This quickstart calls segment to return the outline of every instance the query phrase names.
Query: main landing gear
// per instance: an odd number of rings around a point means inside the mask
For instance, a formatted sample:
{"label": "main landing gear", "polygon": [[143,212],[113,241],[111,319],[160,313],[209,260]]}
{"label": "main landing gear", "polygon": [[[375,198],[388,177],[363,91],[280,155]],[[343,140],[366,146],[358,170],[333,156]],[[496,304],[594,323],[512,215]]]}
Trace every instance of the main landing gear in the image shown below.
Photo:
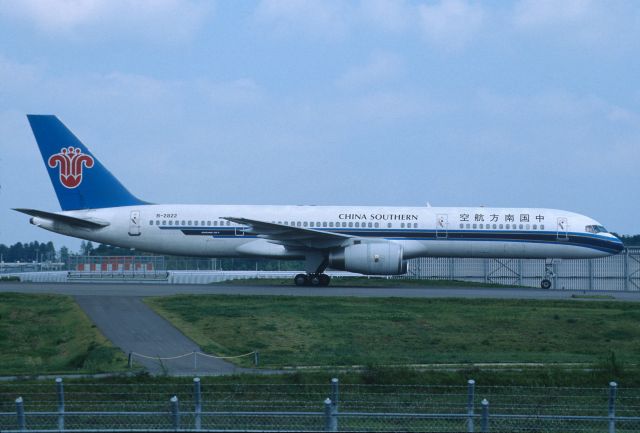
{"label": "main landing gear", "polygon": [[555,276],[555,274],[553,265],[553,261],[546,260],[545,263],[545,274],[544,278],[541,282],[541,288],[544,289],[550,289],[552,285],[551,279],[552,280]]}
{"label": "main landing gear", "polygon": [[322,273],[311,273],[307,274],[298,274],[294,277],[294,281],[297,286],[328,286],[330,282],[330,276],[326,274]]}

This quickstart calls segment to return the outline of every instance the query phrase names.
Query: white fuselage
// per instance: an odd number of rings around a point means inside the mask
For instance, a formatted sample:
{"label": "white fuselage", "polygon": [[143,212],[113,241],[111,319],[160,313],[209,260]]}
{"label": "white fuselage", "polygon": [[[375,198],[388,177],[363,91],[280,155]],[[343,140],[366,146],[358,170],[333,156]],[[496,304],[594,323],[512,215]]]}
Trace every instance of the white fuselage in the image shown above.
{"label": "white fuselage", "polygon": [[223,219],[239,217],[314,230],[344,234],[367,240],[386,240],[402,244],[405,259],[427,256],[450,257],[576,258],[595,258],[617,253],[623,249],[622,243],[614,236],[606,232],[595,233],[587,231],[587,226],[600,226],[594,219],[578,214],[559,210],[535,208],[443,207],[312,206],[191,205],[139,205],[63,212],[59,214],[108,222],[108,226],[98,229],[82,228],[37,217],[32,218],[32,223],[46,229],[67,235],[103,243],[163,254],[215,257],[245,257],[304,258],[304,252],[286,247],[259,236],[245,233],[246,227]]}

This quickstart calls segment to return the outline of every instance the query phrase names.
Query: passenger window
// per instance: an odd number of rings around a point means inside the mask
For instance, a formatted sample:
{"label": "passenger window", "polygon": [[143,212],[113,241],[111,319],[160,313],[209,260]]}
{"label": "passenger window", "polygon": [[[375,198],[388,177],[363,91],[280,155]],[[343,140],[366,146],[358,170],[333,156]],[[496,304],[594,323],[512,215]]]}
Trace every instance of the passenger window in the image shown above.
{"label": "passenger window", "polygon": [[467,223],[466,225],[466,229],[470,229],[471,227],[470,223]]}
{"label": "passenger window", "polygon": [[477,228],[477,224],[475,222],[472,226],[473,229],[476,229]]}
{"label": "passenger window", "polygon": [[464,223],[460,223],[460,229],[463,229],[464,227]]}
{"label": "passenger window", "polygon": [[479,225],[480,230],[481,229],[483,229],[483,225],[481,222]]}
{"label": "passenger window", "polygon": [[303,224],[304,227],[307,227],[308,225],[307,221],[304,221]]}
{"label": "passenger window", "polygon": [[418,223],[414,223],[414,228],[417,228],[418,227]]}
{"label": "passenger window", "polygon": [[168,225],[173,225],[173,221],[171,220],[169,220],[168,223]]}
{"label": "passenger window", "polygon": [[203,221],[205,220],[201,221],[201,225],[204,226],[205,226],[205,221]]}
{"label": "passenger window", "polygon": [[503,229],[503,224],[499,224],[499,229]]}
{"label": "passenger window", "polygon": [[333,227],[334,225],[334,223],[332,222],[327,223],[329,224],[329,227]]}
{"label": "passenger window", "polygon": [[497,229],[497,225],[495,224],[493,224],[493,228],[494,230]]}
{"label": "passenger window", "polygon": [[149,220],[149,225],[153,225],[153,220]]}
{"label": "passenger window", "polygon": [[162,223],[163,226],[166,226],[167,224],[166,220],[163,220]]}
{"label": "passenger window", "polygon": [[405,227],[405,223],[401,223],[400,227],[403,228]]}
{"label": "passenger window", "polygon": [[530,228],[530,224],[526,224],[525,228],[527,229],[525,230],[529,230]]}
{"label": "passenger window", "polygon": [[[388,228],[392,228],[392,223],[389,222],[387,225]],[[376,223],[376,228],[378,225],[377,224],[379,223]]]}
{"label": "passenger window", "polygon": [[353,222],[348,222],[348,227],[353,227]]}
{"label": "passenger window", "polygon": [[302,225],[300,221],[297,221],[296,223],[297,227],[301,227]]}
{"label": "passenger window", "polygon": [[368,228],[372,228],[372,224],[373,225],[370,221],[368,224]]}
{"label": "passenger window", "polygon": [[540,226],[540,230],[544,230],[544,226],[542,223]]}
{"label": "passenger window", "polygon": [[231,221],[226,221],[226,225],[229,226],[231,225]]}
{"label": "passenger window", "polygon": [[196,219],[194,222],[194,226],[198,226],[198,222]]}
{"label": "passenger window", "polygon": [[537,230],[537,224],[533,224],[532,228],[533,226],[533,230]]}
{"label": "passenger window", "polygon": [[347,227],[347,223],[346,222],[342,222],[342,227]]}
{"label": "passenger window", "polygon": [[377,222],[376,221],[374,225],[376,229],[377,228],[379,227],[379,223]]}
{"label": "passenger window", "polygon": [[210,220],[208,220],[207,223],[208,226],[210,227],[212,225]]}
{"label": "passenger window", "polygon": [[327,223],[325,220],[322,224],[323,227],[327,227]]}
{"label": "passenger window", "polygon": [[360,222],[355,222],[355,227],[358,228],[360,224],[358,223]]}
{"label": "passenger window", "polygon": [[523,228],[523,224],[520,224],[519,227],[520,230],[524,229]]}

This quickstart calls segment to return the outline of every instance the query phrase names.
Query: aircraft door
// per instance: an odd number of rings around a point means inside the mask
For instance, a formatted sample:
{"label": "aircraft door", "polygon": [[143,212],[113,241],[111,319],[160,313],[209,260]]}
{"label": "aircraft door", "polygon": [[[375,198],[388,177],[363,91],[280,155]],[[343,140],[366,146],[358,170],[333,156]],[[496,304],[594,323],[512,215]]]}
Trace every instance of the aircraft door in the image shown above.
{"label": "aircraft door", "polygon": [[436,214],[436,237],[440,239],[444,239],[448,237],[448,214]]}
{"label": "aircraft door", "polygon": [[568,240],[568,221],[566,217],[558,217],[557,220],[557,239],[560,240]]}
{"label": "aircraft door", "polygon": [[131,236],[139,236],[141,235],[140,226],[140,211],[135,210],[137,211],[131,211],[130,215],[129,228],[128,234]]}

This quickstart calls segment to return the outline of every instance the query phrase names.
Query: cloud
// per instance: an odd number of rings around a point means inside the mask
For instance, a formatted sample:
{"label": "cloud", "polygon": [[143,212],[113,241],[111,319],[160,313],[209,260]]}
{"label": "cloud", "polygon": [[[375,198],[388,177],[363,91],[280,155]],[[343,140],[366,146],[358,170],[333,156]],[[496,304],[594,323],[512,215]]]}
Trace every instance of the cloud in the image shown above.
{"label": "cloud", "polygon": [[421,31],[428,41],[445,49],[456,50],[462,48],[475,36],[482,26],[485,18],[485,13],[480,5],[462,0],[443,0],[437,4],[429,5],[423,4],[417,7],[421,26]]}
{"label": "cloud", "polygon": [[279,34],[297,35],[301,33],[325,37],[332,39],[343,35],[348,29],[347,17],[351,15],[346,10],[348,4],[334,0],[262,0],[257,7],[254,14],[255,19],[259,22],[272,25]]}
{"label": "cloud", "polygon": [[544,25],[550,25],[579,22],[590,16],[595,4],[590,0],[564,0],[560,1],[552,0],[522,0],[516,5],[513,18],[516,25],[522,27],[534,27]]}
{"label": "cloud", "polygon": [[638,24],[640,17],[640,9],[637,2],[605,2],[590,0],[565,0],[561,1],[547,0],[521,0],[514,7],[511,14],[511,22],[515,30],[524,33],[531,33],[537,36],[551,38],[555,44],[563,44],[587,46],[589,50],[604,50],[608,53],[622,53],[635,52],[637,48],[637,42],[640,35]]}
{"label": "cloud", "polygon": [[49,34],[75,36],[99,33],[110,38],[118,38],[122,32],[153,38],[181,40],[190,38],[201,26],[213,8],[213,3],[203,1],[155,0],[60,0],[56,1],[34,0],[24,0],[18,1],[0,0],[0,16],[4,15],[9,19],[29,22],[42,32]]}
{"label": "cloud", "polygon": [[411,6],[404,0],[363,0],[361,3],[361,11],[364,17],[375,25],[385,30],[398,32],[405,30],[411,26],[415,20],[415,8]]}
{"label": "cloud", "polygon": [[346,88],[354,88],[365,87],[384,82],[394,78],[402,72],[403,68],[403,60],[398,56],[391,53],[376,53],[366,64],[352,67],[348,70],[339,78],[337,83],[339,87]]}
{"label": "cloud", "polygon": [[255,105],[264,99],[264,92],[254,80],[247,78],[241,78],[241,79],[212,83],[205,85],[211,97],[212,103],[226,108],[235,107],[245,107]]}

